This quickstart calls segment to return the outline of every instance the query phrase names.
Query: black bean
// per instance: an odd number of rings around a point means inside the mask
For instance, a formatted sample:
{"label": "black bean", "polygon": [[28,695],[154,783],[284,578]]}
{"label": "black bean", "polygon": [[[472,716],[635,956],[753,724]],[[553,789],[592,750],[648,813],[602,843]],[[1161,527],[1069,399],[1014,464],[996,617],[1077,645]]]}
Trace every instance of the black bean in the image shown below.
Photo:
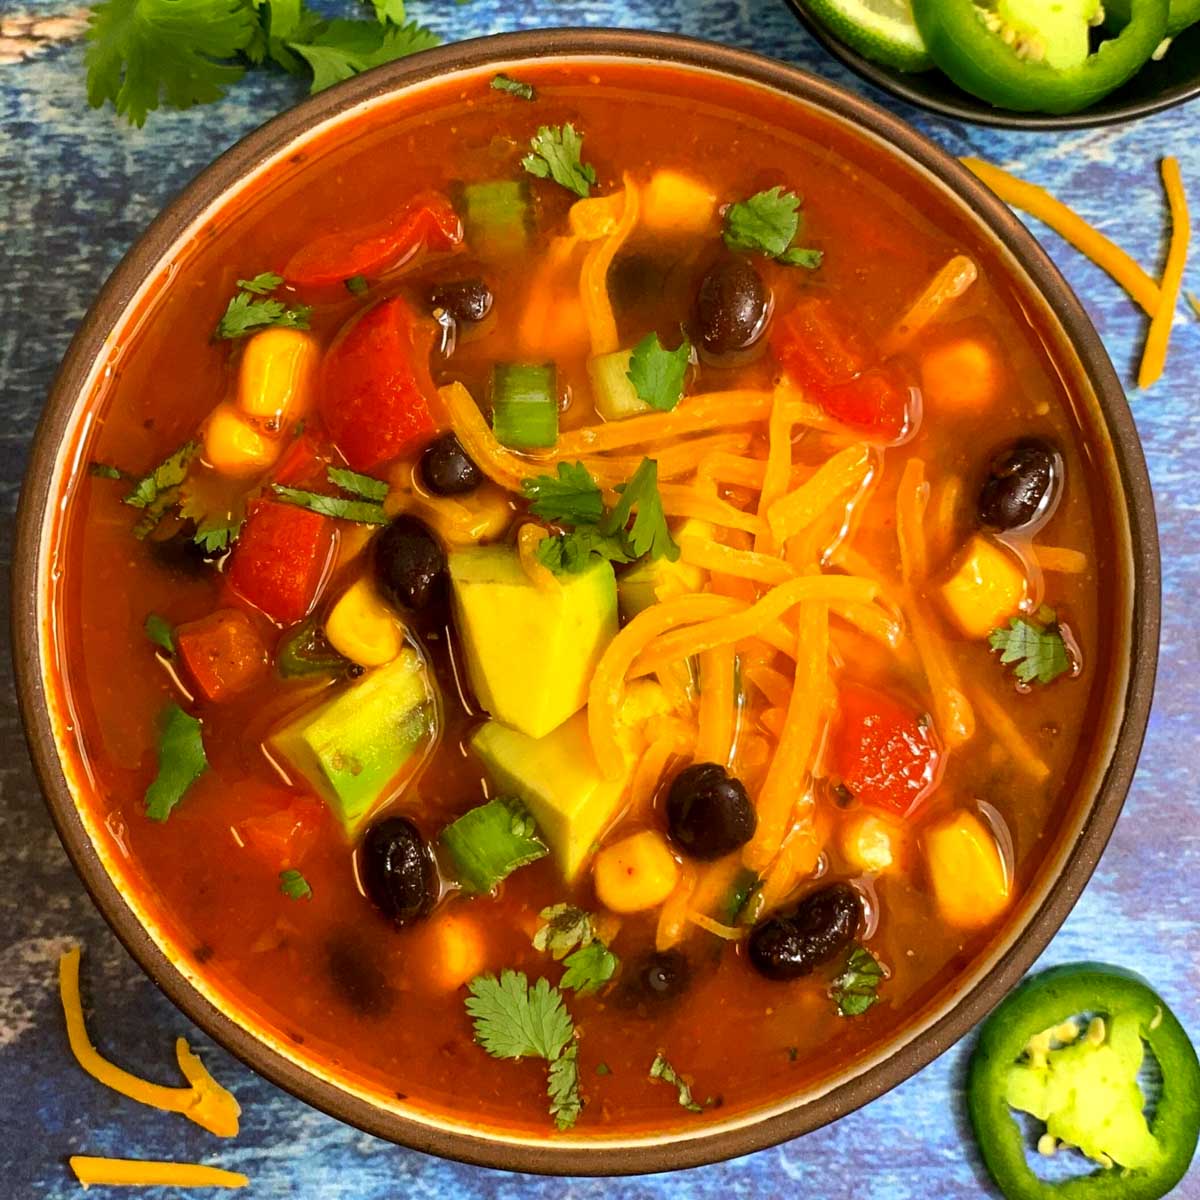
{"label": "black bean", "polygon": [[691,857],[707,861],[722,857],[748,842],[756,830],[756,812],[741,782],[728,774],[723,766],[713,763],[697,763],[686,768],[677,775],[670,787],[667,802],[668,829],[672,840]]}
{"label": "black bean", "polygon": [[608,288],[615,307],[622,310],[632,309],[659,301],[662,296],[668,272],[664,264],[650,255],[636,251],[618,256],[611,266],[607,279]]}
{"label": "black bean", "polygon": [[1031,530],[1045,523],[1056,509],[1064,481],[1064,467],[1061,453],[1052,445],[1041,438],[1026,438],[1018,441],[995,455],[989,465],[988,476],[979,494],[978,513],[983,524],[1002,531]]}
{"label": "black bean", "polygon": [[752,262],[744,256],[724,255],[707,273],[701,282],[697,297],[696,314],[700,339],[705,350],[717,356],[747,349],[760,339],[766,329],[770,312],[770,294]]}
{"label": "black bean", "polygon": [[615,995],[617,1001],[622,1007],[642,1009],[647,1012],[656,1012],[670,1006],[682,996],[690,982],[691,972],[687,958],[676,949],[662,952],[653,952],[629,961],[623,966],[620,984]]}
{"label": "black bean", "polygon": [[775,914],[755,926],[748,941],[749,960],[756,971],[772,980],[787,981],[810,974],[815,967],[832,959],[851,942],[857,932],[863,918],[862,901],[857,892],[847,884],[833,884],[808,895],[793,908]]}
{"label": "black bean", "polygon": [[418,612],[438,606],[445,597],[447,575],[446,556],[438,540],[429,528],[415,517],[403,515],[396,518],[375,537],[373,561],[376,578],[382,590],[402,609]]}
{"label": "black bean", "polygon": [[367,831],[359,851],[359,874],[366,893],[379,910],[401,928],[429,914],[438,897],[438,878],[433,854],[421,833],[411,821],[401,817],[390,817],[377,822]]}
{"label": "black bean", "polygon": [[461,495],[475,490],[483,481],[483,474],[467,453],[453,432],[447,432],[434,440],[423,452],[420,462],[421,481],[434,494],[444,496]]}
{"label": "black bean", "polygon": [[490,313],[493,303],[493,296],[488,286],[481,278],[440,282],[433,286],[429,295],[430,302],[433,308],[443,310],[460,323],[473,323],[481,321]]}
{"label": "black bean", "polygon": [[190,522],[179,528],[168,537],[160,539],[147,539],[146,544],[154,561],[164,568],[191,577],[197,577],[207,574],[216,560],[224,554],[210,554],[195,538],[195,529]]}
{"label": "black bean", "polygon": [[386,1014],[392,1006],[395,993],[384,972],[373,960],[371,946],[366,940],[351,931],[336,936],[327,947],[327,964],[330,978],[336,991],[352,1009],[366,1016],[378,1017]]}

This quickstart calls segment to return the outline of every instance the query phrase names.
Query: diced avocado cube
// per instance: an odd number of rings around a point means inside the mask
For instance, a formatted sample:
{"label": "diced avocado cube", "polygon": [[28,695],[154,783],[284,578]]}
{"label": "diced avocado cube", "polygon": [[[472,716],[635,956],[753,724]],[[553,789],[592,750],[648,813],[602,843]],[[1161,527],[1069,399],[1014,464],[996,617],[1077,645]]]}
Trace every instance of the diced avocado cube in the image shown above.
{"label": "diced avocado cube", "polygon": [[594,758],[587,727],[587,711],[583,710],[545,737],[535,739],[493,720],[485,724],[473,736],[470,743],[496,790],[519,797],[531,812],[566,881],[573,880],[591,853],[592,849],[620,812],[627,778],[607,779]]}
{"label": "diced avocado cube", "polygon": [[524,571],[514,548],[496,545],[461,549],[450,554],[449,565],[456,627],[464,648],[468,677],[478,701],[492,717],[535,739],[557,728],[586,703],[589,684],[601,655],[618,630],[616,582],[610,563],[599,558],[583,572],[556,576],[556,586],[538,586]]}
{"label": "diced avocado cube", "polygon": [[420,766],[434,740],[438,724],[437,693],[426,665],[419,652],[408,646],[390,663],[365,674],[358,681],[289,721],[270,736],[268,747],[333,810],[351,838],[379,806],[392,798]]}
{"label": "diced avocado cube", "polygon": [[[697,592],[703,589],[706,574],[702,568],[679,561],[672,562],[662,557],[654,560],[643,559],[621,575],[618,581],[618,588],[621,616],[628,621],[661,599]],[[711,523],[687,517],[673,533],[676,541],[684,537],[693,537],[708,541],[716,535]]]}

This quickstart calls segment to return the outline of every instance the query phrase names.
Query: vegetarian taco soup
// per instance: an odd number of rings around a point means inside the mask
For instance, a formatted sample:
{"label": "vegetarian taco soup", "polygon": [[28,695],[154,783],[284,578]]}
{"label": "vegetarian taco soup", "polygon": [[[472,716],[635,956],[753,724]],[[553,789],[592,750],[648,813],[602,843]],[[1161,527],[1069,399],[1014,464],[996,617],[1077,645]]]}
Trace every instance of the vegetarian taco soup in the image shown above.
{"label": "vegetarian taco soup", "polygon": [[113,360],[66,499],[56,603],[62,689],[110,848],[186,963],[307,1061],[383,1098],[505,1129],[586,1134],[692,1128],[796,1093],[871,1053],[949,987],[990,944],[1032,880],[1080,783],[1108,688],[1116,570],[1105,502],[1080,413],[995,252],[950,200],[837,122],[768,93],[679,70],[602,62],[525,68],[430,89],[311,146],[200,230]]}

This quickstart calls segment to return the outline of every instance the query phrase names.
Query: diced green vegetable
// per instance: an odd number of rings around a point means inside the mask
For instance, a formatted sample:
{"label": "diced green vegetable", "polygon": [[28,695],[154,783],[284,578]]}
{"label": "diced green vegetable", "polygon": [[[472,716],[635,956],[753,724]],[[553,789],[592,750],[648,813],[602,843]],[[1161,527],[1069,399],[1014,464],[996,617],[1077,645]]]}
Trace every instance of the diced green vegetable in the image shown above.
{"label": "diced green vegetable", "polygon": [[554,363],[536,364],[496,364],[493,369],[492,398],[494,434],[502,444],[516,450],[551,448],[556,444],[558,433],[558,401],[556,369]]}
{"label": "diced green vegetable", "polygon": [[295,717],[270,736],[269,747],[336,813],[348,836],[353,836],[380,805],[392,797],[422,762],[437,733],[437,708],[435,687],[423,659],[413,648],[405,648],[393,662],[374,670],[321,703]]}
{"label": "diced green vegetable", "polygon": [[462,190],[462,211],[467,243],[477,253],[487,257],[519,253],[526,247],[531,222],[528,187],[524,181],[499,180],[465,185]]}
{"label": "diced green vegetable", "polygon": [[640,398],[629,375],[632,350],[619,350],[608,354],[600,355],[589,360],[588,372],[592,387],[594,408],[606,420],[619,420],[653,411],[651,406]]}
{"label": "diced green vegetable", "polygon": [[292,630],[279,642],[276,653],[276,663],[279,673],[285,678],[291,678],[325,674],[332,675],[344,672],[351,662],[330,646],[316,617],[310,617]]}
{"label": "diced green vegetable", "polygon": [[478,894],[490,892],[512,872],[545,856],[549,850],[538,835],[535,821],[520,801],[505,797],[498,797],[467,812],[442,831],[441,840],[451,855],[460,883],[465,891]]}

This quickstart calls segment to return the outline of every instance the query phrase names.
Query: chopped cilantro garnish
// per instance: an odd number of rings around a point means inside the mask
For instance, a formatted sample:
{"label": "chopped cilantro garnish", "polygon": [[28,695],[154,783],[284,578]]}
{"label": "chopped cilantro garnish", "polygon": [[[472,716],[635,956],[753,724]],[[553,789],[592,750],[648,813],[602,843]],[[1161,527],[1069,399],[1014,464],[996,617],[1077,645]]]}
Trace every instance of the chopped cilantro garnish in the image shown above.
{"label": "chopped cilantro garnish", "polygon": [[531,152],[521,160],[524,169],[538,178],[549,178],[580,197],[588,197],[597,177],[594,167],[581,161],[582,137],[569,122],[559,127],[541,126],[530,142]]}
{"label": "chopped cilantro garnish", "polygon": [[413,22],[403,25],[381,25],[366,21],[337,19],[329,21],[322,29],[305,41],[290,41],[287,46],[303,58],[313,70],[313,79],[310,90],[314,94],[361,72],[433,47],[439,44],[440,39],[430,31]]}
{"label": "chopped cilantro garnish", "polygon": [[280,882],[280,891],[291,900],[309,900],[312,896],[312,889],[308,882],[300,871],[294,868],[281,871],[279,876]]}
{"label": "chopped cilantro garnish", "polygon": [[143,627],[146,636],[169,655],[173,655],[175,651],[172,625],[167,620],[157,613],[151,612],[145,619]]}
{"label": "chopped cilantro garnish", "polygon": [[176,703],[169,703],[160,716],[160,733],[157,751],[158,759],[158,770],[155,778],[147,790],[144,798],[147,816],[154,820],[165,821],[191,785],[209,767],[203,744],[200,721],[186,713]]}
{"label": "chopped cilantro garnish", "polygon": [[542,923],[532,938],[532,945],[539,951],[550,952],[555,960],[561,960],[575,948],[589,945],[595,936],[591,916],[587,911],[567,903],[561,903],[541,910],[539,916]]}
{"label": "chopped cilantro garnish", "polygon": [[565,969],[559,986],[575,991],[580,997],[596,992],[614,976],[619,962],[618,957],[599,940],[593,940],[587,945],[569,954],[563,961]]}
{"label": "chopped cilantro garnish", "polygon": [[388,519],[382,505],[374,501],[354,500],[320,494],[273,483],[271,489],[276,499],[282,502],[305,508],[324,516],[367,525],[385,525]]}
{"label": "chopped cilantro garnish", "polygon": [[544,538],[539,542],[535,553],[538,561],[555,573],[575,574],[584,571],[596,556],[618,563],[626,563],[632,561],[622,537],[602,534],[594,525],[582,525],[573,531]]}
{"label": "chopped cilantro garnish", "polygon": [[1070,657],[1052,609],[1042,609],[1038,615],[1043,621],[1032,621],[1022,617],[1012,617],[1007,628],[994,629],[989,638],[989,644],[993,650],[1001,651],[1001,664],[1015,664],[1014,673],[1020,682],[1048,684],[1071,669]]}
{"label": "chopped cilantro garnish", "polygon": [[533,514],[547,521],[560,521],[575,525],[598,523],[605,513],[601,489],[582,463],[571,464],[561,461],[557,466],[557,476],[543,475],[523,481],[522,486],[526,497],[531,501],[530,509]]}
{"label": "chopped cilantro garnish", "polygon": [[90,462],[88,469],[89,475],[99,478],[104,478],[118,481],[130,479],[127,473],[114,466],[100,462]]}
{"label": "chopped cilantro garnish", "polygon": [[88,101],[95,108],[108,101],[139,128],[162,101],[179,109],[215,100],[243,75],[243,67],[228,61],[248,47],[256,33],[257,24],[253,7],[244,0],[107,0],[92,9],[86,54]]}
{"label": "chopped cilantro garnish", "polygon": [[376,19],[380,24],[390,22],[396,25],[402,25],[406,19],[406,7],[405,0],[370,0]]}
{"label": "chopped cilantro garnish", "polygon": [[640,399],[659,411],[671,411],[683,397],[684,381],[692,350],[691,344],[685,336],[676,350],[668,350],[664,348],[656,333],[650,333],[634,347],[627,375]]}
{"label": "chopped cilantro garnish", "polygon": [[[604,534],[623,533],[631,549],[632,557],[639,558],[648,555],[653,559],[665,557],[670,561],[677,561],[681,551],[673,539],[667,525],[657,484],[657,462],[646,457],[627,484],[619,486],[620,499],[614,509],[599,523],[599,531]],[[632,525],[625,530],[632,515]]]}
{"label": "chopped cilantro garnish", "polygon": [[548,1092],[551,1113],[560,1129],[570,1128],[579,1116],[582,1105],[579,1088],[574,1026],[559,990],[540,977],[532,987],[523,973],[505,969],[498,980],[494,975],[481,975],[470,982],[466,1009],[474,1020],[475,1040],[493,1057],[506,1059],[539,1058],[549,1063]]}
{"label": "chopped cilantro garnish", "polygon": [[229,515],[204,517],[198,524],[192,540],[210,555],[216,555],[230,548],[239,535],[245,520],[244,516]]}
{"label": "chopped cilantro garnish", "polygon": [[275,326],[308,330],[311,307],[303,305],[289,307],[282,300],[261,298],[278,288],[283,282],[280,276],[267,272],[250,279],[237,281],[239,290],[230,300],[216,330],[216,337],[230,340],[245,336],[264,328]]}
{"label": "chopped cilantro garnish", "polygon": [[230,548],[239,535],[245,519],[244,501],[239,499],[231,506],[219,476],[209,473],[192,474],[180,488],[178,514],[181,520],[193,522],[196,527],[191,539],[209,555],[217,555]]}
{"label": "chopped cilantro garnish", "polygon": [[702,1106],[694,1100],[690,1085],[683,1079],[664,1056],[660,1052],[656,1056],[650,1068],[649,1075],[650,1079],[660,1079],[676,1088],[678,1092],[678,1101],[680,1106],[691,1112],[698,1113],[703,1111]]}
{"label": "chopped cilantro garnish", "polygon": [[190,464],[199,449],[198,443],[190,440],[145,475],[136,480],[132,489],[124,498],[124,503],[138,509],[151,509],[167,494],[171,495],[173,501],[180,486],[186,478]]}
{"label": "chopped cilantro garnish", "polygon": [[612,1074],[612,1069],[607,1063],[601,1062],[595,1067],[595,1073],[599,1076],[607,1076]]}
{"label": "chopped cilantro garnish", "polygon": [[359,274],[346,279],[344,282],[347,291],[356,296],[362,296],[368,293],[369,287],[368,281],[364,275]]}
{"label": "chopped cilantro garnish", "polygon": [[501,73],[493,77],[490,83],[492,89],[505,92],[519,98],[529,101],[534,100],[536,93],[532,86],[514,79]]}
{"label": "chopped cilantro garnish", "polygon": [[759,252],[782,263],[813,269],[821,265],[822,255],[819,251],[803,249],[792,245],[800,229],[800,197],[779,185],[731,205],[725,215],[724,242],[733,250]]}
{"label": "chopped cilantro garnish", "polygon": [[387,482],[348,469],[330,466],[327,470],[328,480],[342,491],[360,498],[380,503],[387,497],[389,489]]}
{"label": "chopped cilantro garnish", "polygon": [[845,1016],[857,1016],[867,1011],[878,999],[877,991],[884,978],[884,970],[881,964],[870,951],[860,945],[856,945],[850,955],[843,971],[834,981],[831,988],[831,995],[836,1002],[840,1013]]}

